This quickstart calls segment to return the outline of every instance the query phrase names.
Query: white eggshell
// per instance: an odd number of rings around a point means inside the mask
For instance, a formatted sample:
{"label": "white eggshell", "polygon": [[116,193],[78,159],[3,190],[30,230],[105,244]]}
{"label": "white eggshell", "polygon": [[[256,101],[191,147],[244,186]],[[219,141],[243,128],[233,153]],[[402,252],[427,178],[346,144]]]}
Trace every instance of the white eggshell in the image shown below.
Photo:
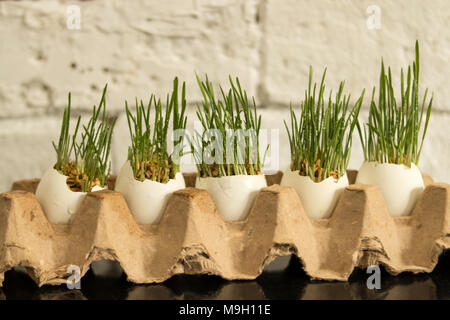
{"label": "white eggshell", "polygon": [[303,207],[306,213],[309,217],[318,219],[330,217],[342,192],[348,184],[348,179],[346,173],[337,180],[332,177],[329,177],[320,182],[315,182],[308,176],[299,175],[299,170],[293,171],[289,169],[284,172],[280,185],[285,186],[293,187],[299,196]]}
{"label": "white eggshell", "polygon": [[[36,196],[41,206],[49,221],[54,224],[70,224],[79,208],[87,192],[74,192],[68,187],[66,181],[68,177],[60,173],[56,169],[50,168],[41,179],[36,190]],[[104,190],[103,188],[96,186],[92,188],[92,191]]]}
{"label": "white eggshell", "polygon": [[241,221],[246,219],[257,195],[261,188],[266,187],[267,185],[264,175],[237,175],[233,176],[214,177],[198,178],[196,180],[196,188],[206,189],[213,200],[218,211],[224,221]]}
{"label": "white eggshell", "polygon": [[185,188],[185,183],[183,175],[181,173],[177,173],[174,179],[170,179],[166,184],[149,180],[139,181],[135,179],[130,163],[127,161],[121,169],[116,181],[115,190],[121,193],[124,197],[132,214],[138,224],[159,224],[167,204],[169,198],[173,192]]}
{"label": "white eggshell", "polygon": [[381,191],[388,209],[392,216],[401,216],[410,215],[412,210],[421,194],[424,188],[424,185],[421,173],[415,164],[412,163],[410,168],[402,164],[395,164],[371,162],[364,162],[357,174],[356,183],[377,185]]}

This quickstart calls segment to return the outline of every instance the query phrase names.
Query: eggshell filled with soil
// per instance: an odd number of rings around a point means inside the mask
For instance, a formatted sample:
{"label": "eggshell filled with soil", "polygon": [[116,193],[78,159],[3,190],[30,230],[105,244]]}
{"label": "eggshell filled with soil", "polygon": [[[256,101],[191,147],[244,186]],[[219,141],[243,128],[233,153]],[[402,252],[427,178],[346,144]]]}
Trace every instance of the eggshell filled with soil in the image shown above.
{"label": "eggshell filled with soil", "polygon": [[[53,168],[50,168],[42,177],[36,189],[36,196],[41,206],[49,221],[54,224],[70,224],[73,220],[87,192],[77,192],[70,190],[66,182],[68,177],[62,174]],[[91,191],[96,191],[105,189],[98,186],[94,186]]]}
{"label": "eggshell filled with soil", "polygon": [[301,201],[303,207],[307,215],[312,218],[318,219],[330,217],[342,192],[348,184],[348,179],[346,173],[337,180],[333,177],[329,177],[320,182],[315,182],[308,176],[304,176],[300,175],[298,170],[294,171],[289,169],[284,172],[280,185],[285,186],[293,187],[297,193]]}
{"label": "eggshell filled with soil", "polygon": [[356,183],[370,184],[378,186],[381,191],[388,209],[392,216],[401,216],[410,215],[416,203],[423,191],[424,187],[423,179],[420,171],[416,165],[412,163],[410,168],[402,164],[396,164],[372,162],[364,162],[359,171],[356,179]]}
{"label": "eggshell filled with soil", "polygon": [[196,188],[207,190],[213,201],[220,215],[224,221],[242,221],[246,219],[257,195],[261,188],[268,186],[264,175],[236,175],[234,176],[213,177],[197,178],[196,181]]}
{"label": "eggshell filled with soil", "polygon": [[128,160],[121,169],[116,181],[115,190],[121,193],[124,197],[132,214],[138,224],[159,224],[167,204],[169,198],[173,192],[185,188],[184,176],[180,173],[176,173],[175,178],[170,180],[166,183],[162,183],[150,180],[139,181],[135,179],[132,168]]}

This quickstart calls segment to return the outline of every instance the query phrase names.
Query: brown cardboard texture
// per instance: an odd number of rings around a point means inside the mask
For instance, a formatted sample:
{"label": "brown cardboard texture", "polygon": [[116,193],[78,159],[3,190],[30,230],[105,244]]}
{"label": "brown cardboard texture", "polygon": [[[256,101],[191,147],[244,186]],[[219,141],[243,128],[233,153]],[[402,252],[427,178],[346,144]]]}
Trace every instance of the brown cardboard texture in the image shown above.
{"label": "brown cardboard texture", "polygon": [[[442,250],[450,247],[450,185],[432,182],[431,178],[425,176],[426,187],[410,217],[390,217],[379,188],[370,185],[352,184],[345,189],[330,219],[315,220],[308,218],[294,189],[278,186],[281,174],[266,177],[270,186],[260,191],[246,221],[226,223],[220,217],[207,191],[189,187],[172,194],[160,225],[137,225],[120,193],[108,190],[88,193],[72,225],[52,225],[48,221],[33,193],[37,185],[37,179],[15,182],[12,192],[0,194],[0,284],[5,272],[15,266],[24,266],[38,285],[66,283],[68,266],[78,266],[83,276],[93,261],[107,259],[119,261],[130,282],[141,283],[161,282],[176,274],[205,274],[218,275],[226,279],[255,279],[265,266],[278,256],[294,254],[299,258],[306,273],[314,279],[347,280],[354,268],[381,264],[392,274],[408,271],[415,273],[432,271]],[[186,180],[190,186],[195,180],[195,175],[187,174]],[[348,171],[349,179],[354,182],[356,172]]]}

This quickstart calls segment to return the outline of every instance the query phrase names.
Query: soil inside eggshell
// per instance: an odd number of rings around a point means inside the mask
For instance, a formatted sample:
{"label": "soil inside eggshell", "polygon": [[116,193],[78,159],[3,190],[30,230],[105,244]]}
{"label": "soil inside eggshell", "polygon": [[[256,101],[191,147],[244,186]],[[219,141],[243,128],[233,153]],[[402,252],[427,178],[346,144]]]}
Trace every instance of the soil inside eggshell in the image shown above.
{"label": "soil inside eggshell", "polygon": [[[133,168],[135,173],[135,179],[139,181],[150,180],[158,182],[165,184],[168,183],[170,179],[174,179],[176,174],[178,171],[173,164],[173,163],[170,159],[168,162],[167,168],[163,167],[158,167],[157,161],[142,161],[137,163],[137,168]],[[166,169],[169,173],[167,178],[166,176]],[[157,177],[163,177],[163,179],[159,178]]]}
{"label": "soil inside eggshell", "polygon": [[[218,165],[216,164],[212,164],[208,167],[210,167],[211,175],[207,174],[206,172],[202,172],[200,173],[200,177],[204,178],[211,177],[219,177],[221,176]],[[228,175],[230,176],[241,175],[241,173],[237,173],[236,174],[235,169],[233,164],[228,164],[230,165],[225,164],[225,170],[228,171],[228,170],[232,173]],[[253,174],[250,170],[250,167],[248,163],[244,165],[246,170],[247,175],[259,175],[262,173],[261,170],[256,170]]]}
{"label": "soil inside eggshell", "polygon": [[[332,177],[336,180],[337,180],[346,173],[344,171],[341,175],[338,171],[331,170],[328,176],[327,174],[326,176],[325,169],[320,167],[320,164],[321,160],[317,159],[314,166],[314,182],[320,182],[331,176]],[[303,160],[300,166],[300,168],[296,168],[298,167],[294,165],[291,166],[291,171],[298,171],[300,176],[308,176],[306,169],[307,165],[306,161],[304,160]]]}
{"label": "soil inside eggshell", "polygon": [[[60,170],[54,166],[55,171],[56,170],[67,177],[66,183],[69,189],[74,192],[82,192],[82,185],[83,181],[87,179],[86,174],[83,174],[74,161],[66,164],[64,170]],[[91,190],[96,186],[101,187],[100,181],[96,178],[91,184]]]}

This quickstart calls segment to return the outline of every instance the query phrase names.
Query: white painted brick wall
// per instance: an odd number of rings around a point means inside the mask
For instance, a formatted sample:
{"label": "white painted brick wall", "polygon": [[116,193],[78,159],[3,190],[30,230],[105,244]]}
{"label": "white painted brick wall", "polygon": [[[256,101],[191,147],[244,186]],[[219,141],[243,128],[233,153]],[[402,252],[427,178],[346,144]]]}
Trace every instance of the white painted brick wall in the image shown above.
{"label": "white painted brick wall", "polygon": [[[40,176],[55,161],[50,141],[57,138],[62,110],[66,103],[67,93],[71,91],[76,112],[86,115],[99,98],[101,89],[106,82],[109,86],[108,107],[119,119],[113,147],[113,168],[116,173],[126,156],[128,133],[122,112],[124,99],[147,98],[149,93],[165,94],[171,87],[175,74],[187,82],[190,106],[191,124],[194,119],[194,106],[201,96],[195,82],[195,73],[206,74],[215,82],[226,83],[228,75],[237,75],[260,106],[264,128],[280,128],[280,166],[283,170],[289,162],[289,150],[282,120],[288,117],[289,101],[299,102],[306,84],[308,67],[312,64],[318,77],[324,67],[328,67],[327,85],[335,88],[339,80],[346,79],[346,89],[356,98],[364,87],[370,92],[378,77],[381,55],[394,69],[394,75],[397,79],[400,66],[406,66],[412,61],[414,40],[419,39],[421,46],[422,84],[432,89],[435,95],[435,108],[420,165],[423,171],[432,174],[436,180],[450,182],[449,146],[450,94],[450,33],[447,27],[450,16],[450,2],[446,0],[339,0],[223,0],[119,1],[96,0],[92,1],[0,1],[0,192],[8,190],[13,180]],[[71,30],[66,27],[68,5],[78,5],[81,10],[81,30]],[[366,25],[369,15],[366,11],[370,4],[381,8],[381,29],[369,30]],[[355,135],[351,167],[357,168],[362,160],[359,139]]]}

